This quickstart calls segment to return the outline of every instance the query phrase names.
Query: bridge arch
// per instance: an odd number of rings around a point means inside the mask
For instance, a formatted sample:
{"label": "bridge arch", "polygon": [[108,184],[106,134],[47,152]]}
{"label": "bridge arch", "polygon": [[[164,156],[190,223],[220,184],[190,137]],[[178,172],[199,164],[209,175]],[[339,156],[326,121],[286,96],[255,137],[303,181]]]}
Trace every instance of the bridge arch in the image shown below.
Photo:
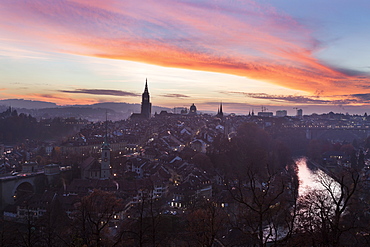
{"label": "bridge arch", "polygon": [[23,195],[29,193],[35,193],[39,191],[43,191],[45,183],[44,184],[46,178],[44,174],[40,173],[41,174],[23,174],[16,176],[11,176],[0,178],[0,211],[4,209],[8,205],[13,205],[16,201],[18,199]]}
{"label": "bridge arch", "polygon": [[32,181],[21,181],[17,183],[13,190],[12,196],[13,196],[14,201],[15,201],[20,198],[28,194],[31,194],[35,192],[35,189],[33,184]]}

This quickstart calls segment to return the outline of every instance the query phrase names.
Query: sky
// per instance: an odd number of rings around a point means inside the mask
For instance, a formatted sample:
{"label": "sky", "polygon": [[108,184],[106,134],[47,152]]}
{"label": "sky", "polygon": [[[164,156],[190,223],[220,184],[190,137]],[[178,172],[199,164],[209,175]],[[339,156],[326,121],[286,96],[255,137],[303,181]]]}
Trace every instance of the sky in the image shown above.
{"label": "sky", "polygon": [[363,114],[370,111],[370,0],[312,0],[308,1],[286,0],[229,0],[189,0],[185,1],[165,0],[0,0],[0,99],[22,99],[51,102],[61,105],[92,104],[102,102],[116,102],[139,103],[147,78],[152,104],[165,107],[189,107],[193,102],[200,111],[216,111],[221,101],[225,113],[246,114],[251,111],[259,111],[264,107],[267,111],[286,110],[293,116],[297,108],[301,108],[305,114],[334,112]]}

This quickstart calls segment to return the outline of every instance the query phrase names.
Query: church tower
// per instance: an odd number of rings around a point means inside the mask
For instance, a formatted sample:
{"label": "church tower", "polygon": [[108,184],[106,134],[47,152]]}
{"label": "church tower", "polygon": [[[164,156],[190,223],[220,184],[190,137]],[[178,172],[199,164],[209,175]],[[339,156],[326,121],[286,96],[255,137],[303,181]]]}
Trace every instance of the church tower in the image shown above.
{"label": "church tower", "polygon": [[217,117],[222,119],[223,118],[223,114],[222,103],[220,103],[220,108],[219,106],[218,112],[216,116]]}
{"label": "church tower", "polygon": [[146,80],[145,87],[144,91],[142,95],[141,109],[141,113],[142,117],[146,118],[150,118],[151,114],[151,107],[149,91],[148,92],[147,78]]}
{"label": "church tower", "polygon": [[105,138],[101,148],[101,169],[100,178],[103,179],[109,179],[111,174],[110,173],[110,153],[111,149],[107,139],[107,119],[106,121],[106,129]]}

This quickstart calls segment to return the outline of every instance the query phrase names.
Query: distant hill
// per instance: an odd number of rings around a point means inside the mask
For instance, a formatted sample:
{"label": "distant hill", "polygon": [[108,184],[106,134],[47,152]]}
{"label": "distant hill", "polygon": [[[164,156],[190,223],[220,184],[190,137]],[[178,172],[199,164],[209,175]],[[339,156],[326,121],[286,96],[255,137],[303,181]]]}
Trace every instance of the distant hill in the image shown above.
{"label": "distant hill", "polygon": [[6,99],[4,100],[0,100],[0,105],[6,106],[6,108],[10,107],[15,108],[34,109],[51,108],[56,107],[58,106],[54,103],[41,101],[36,101],[20,99]]}
{"label": "distant hill", "polygon": [[[66,117],[72,117],[86,119],[90,121],[101,121],[105,120],[106,112],[108,113],[108,119],[115,121],[125,119],[131,116],[133,112],[139,113],[141,110],[141,104],[118,103],[112,102],[100,103],[89,105],[58,106],[54,103],[19,99],[10,99],[8,100],[0,100],[0,112],[4,111],[10,106],[13,108],[17,109],[18,113],[22,113],[29,114],[38,119],[43,118]],[[152,106],[152,113],[159,112],[163,110],[168,111],[172,109],[158,106]]]}
{"label": "distant hill", "polygon": [[[119,103],[111,102],[107,102],[105,103],[99,103],[91,105],[87,105],[87,107],[98,108],[110,109],[115,111],[118,112],[125,113],[129,113],[130,115],[135,112],[138,113],[141,111],[141,105],[139,104]],[[163,107],[157,106],[152,106],[152,114],[156,113],[154,112],[160,113],[163,109],[163,111],[167,111],[169,112],[173,110],[170,108]]]}

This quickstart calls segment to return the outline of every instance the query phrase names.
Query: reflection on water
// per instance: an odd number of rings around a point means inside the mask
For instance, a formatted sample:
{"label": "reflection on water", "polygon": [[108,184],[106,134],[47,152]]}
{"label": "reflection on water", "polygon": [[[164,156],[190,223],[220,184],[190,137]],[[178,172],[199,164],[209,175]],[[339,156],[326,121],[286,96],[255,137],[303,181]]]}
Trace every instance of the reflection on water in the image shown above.
{"label": "reflection on water", "polygon": [[332,180],[331,178],[326,175],[323,171],[319,169],[315,171],[313,171],[307,167],[307,159],[306,157],[302,157],[297,159],[295,161],[298,167],[298,176],[300,181],[299,194],[301,196],[310,191],[314,189],[319,190],[320,190],[324,189],[323,185],[318,181],[320,177],[316,174],[320,174],[321,177],[325,175],[326,179]]}
{"label": "reflection on water", "polygon": [[[306,163],[311,164],[306,160],[308,159],[304,157],[295,160],[298,167],[298,175],[300,182],[299,191],[299,195],[303,200],[303,205],[307,203],[312,204],[307,208],[309,208],[308,212],[313,209],[311,213],[316,212],[315,216],[319,221],[319,216],[324,210],[326,215],[335,215],[335,210],[341,201],[344,192],[341,189],[341,185],[332,178],[323,171],[324,170],[319,169],[311,170]],[[304,200],[306,195],[309,200]],[[305,213],[305,211],[301,211],[300,213]]]}

